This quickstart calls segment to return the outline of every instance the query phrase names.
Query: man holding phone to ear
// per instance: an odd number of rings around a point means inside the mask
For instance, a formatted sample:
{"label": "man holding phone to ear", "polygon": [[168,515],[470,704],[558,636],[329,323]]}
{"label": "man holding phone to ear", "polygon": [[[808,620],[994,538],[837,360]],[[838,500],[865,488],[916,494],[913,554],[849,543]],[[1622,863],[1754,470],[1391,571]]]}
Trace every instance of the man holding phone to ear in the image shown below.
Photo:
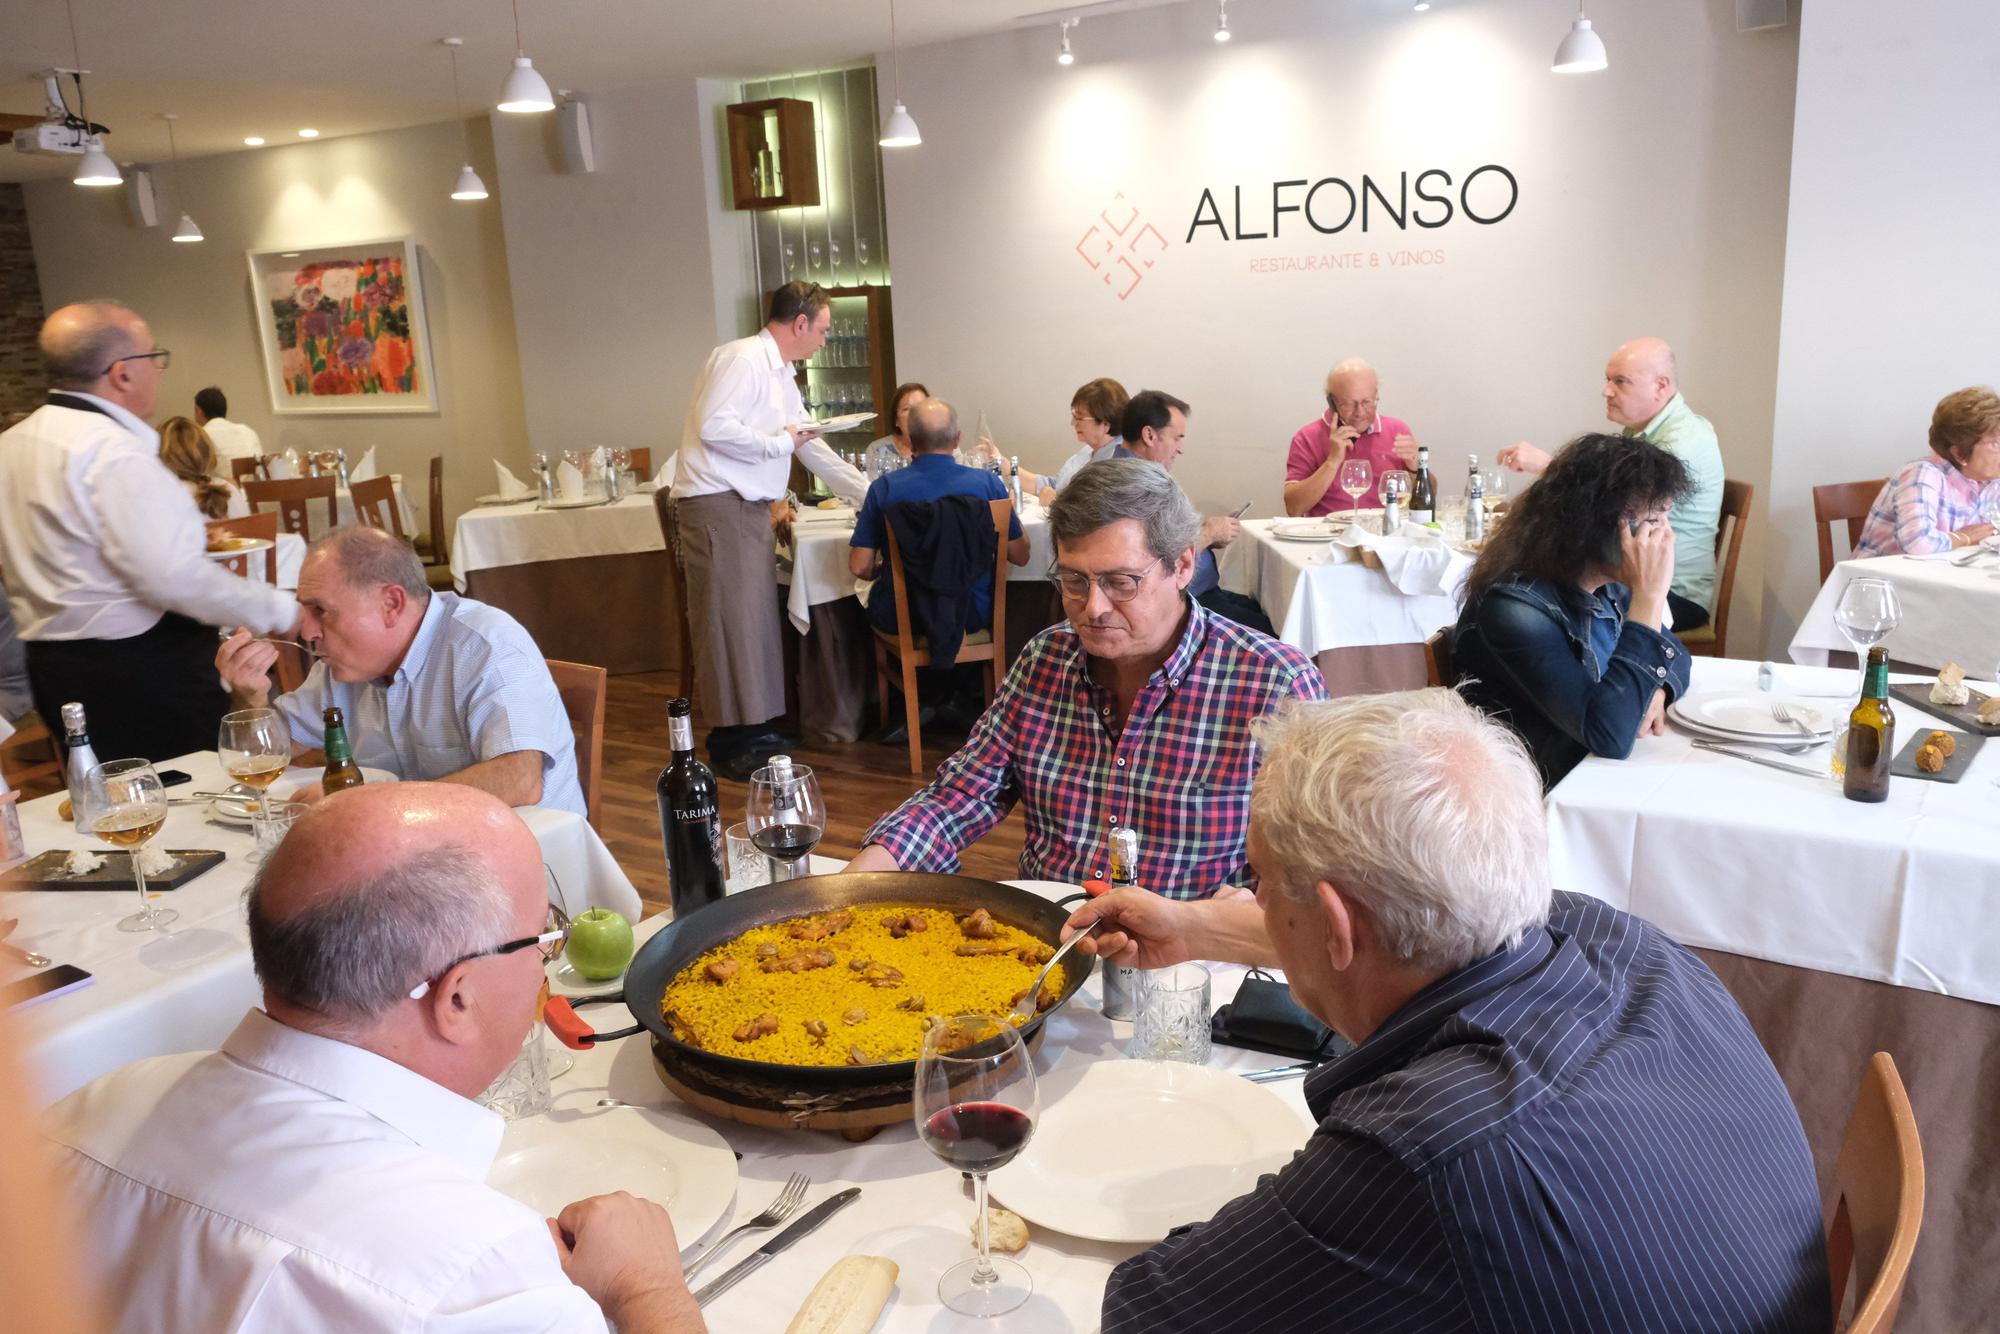
{"label": "man holding phone to ear", "polygon": [[1336,483],[1341,465],[1351,458],[1367,461],[1371,468],[1370,489],[1360,500],[1368,506],[1380,505],[1380,481],[1388,471],[1415,469],[1418,443],[1405,421],[1379,413],[1379,378],[1373,367],[1358,357],[1337,363],[1328,373],[1325,388],[1327,412],[1295,433],[1288,454],[1284,501],[1289,516],[1319,516],[1351,505]]}

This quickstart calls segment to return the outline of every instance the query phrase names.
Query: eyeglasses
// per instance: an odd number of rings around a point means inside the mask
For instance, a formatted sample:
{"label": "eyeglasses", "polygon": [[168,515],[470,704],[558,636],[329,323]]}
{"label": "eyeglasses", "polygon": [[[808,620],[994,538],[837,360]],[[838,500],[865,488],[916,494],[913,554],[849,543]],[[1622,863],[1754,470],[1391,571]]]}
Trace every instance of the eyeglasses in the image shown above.
{"label": "eyeglasses", "polygon": [[1351,400],[1342,400],[1328,392],[1326,399],[1329,407],[1343,413],[1354,414],[1366,409],[1372,411],[1377,405],[1379,397]]}
{"label": "eyeglasses", "polygon": [[117,365],[127,361],[144,360],[155,360],[159,370],[164,371],[170,367],[171,355],[169,349],[156,349],[147,353],[135,354],[115,359],[99,374],[107,374]]}
{"label": "eyeglasses", "polygon": [[1137,596],[1142,584],[1153,571],[1128,572],[1120,571],[1094,576],[1052,565],[1047,576],[1065,598],[1079,601],[1086,600],[1093,585],[1102,590],[1110,601],[1120,603],[1128,602]]}
{"label": "eyeglasses", "polygon": [[470,952],[451,961],[432,978],[420,983],[407,994],[414,1000],[421,1000],[430,992],[437,981],[465,962],[484,957],[506,955],[532,947],[537,947],[545,964],[561,956],[571,929],[570,918],[560,907],[552,903],[549,907],[548,928],[537,935],[512,940],[491,948]]}

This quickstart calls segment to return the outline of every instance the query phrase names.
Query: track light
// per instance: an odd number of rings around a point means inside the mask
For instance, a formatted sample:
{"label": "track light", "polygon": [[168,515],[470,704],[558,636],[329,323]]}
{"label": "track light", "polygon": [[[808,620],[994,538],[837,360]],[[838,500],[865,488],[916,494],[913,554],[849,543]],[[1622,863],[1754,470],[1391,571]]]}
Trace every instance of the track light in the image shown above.
{"label": "track light", "polygon": [[548,84],[534,68],[522,45],[518,6],[518,0],[514,0],[513,10],[517,44],[517,55],[509,72],[504,79],[497,108],[502,112],[524,114],[548,112],[554,109],[554,99]]}
{"label": "track light", "polygon": [[1584,15],[1580,0],[1578,14],[1558,48],[1551,66],[1553,72],[1569,74],[1601,71],[1608,67],[1607,51],[1602,40],[1594,31],[1591,23]]}
{"label": "track light", "polygon": [[1056,58],[1058,64],[1067,67],[1074,63],[1075,58],[1071,48],[1070,31],[1079,21],[1074,18],[1061,20],[1061,38],[1059,52]]}
{"label": "track light", "polygon": [[1231,32],[1228,25],[1227,6],[1227,0],[1218,0],[1218,15],[1216,28],[1213,35],[1216,42],[1225,43],[1231,40]]}
{"label": "track light", "polygon": [[908,112],[901,98],[899,48],[896,31],[894,0],[889,0],[895,97],[894,109],[884,120],[879,144],[883,147],[900,148],[920,145],[922,141],[917,125]]}

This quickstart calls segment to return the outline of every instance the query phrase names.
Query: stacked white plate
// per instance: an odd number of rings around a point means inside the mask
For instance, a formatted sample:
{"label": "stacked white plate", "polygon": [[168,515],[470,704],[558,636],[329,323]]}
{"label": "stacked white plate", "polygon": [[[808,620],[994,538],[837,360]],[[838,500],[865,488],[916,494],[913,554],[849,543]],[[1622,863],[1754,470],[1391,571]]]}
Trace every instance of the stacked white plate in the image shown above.
{"label": "stacked white plate", "polygon": [[[1668,706],[1668,716],[1683,729],[1709,738],[1738,744],[1784,746],[1830,740],[1840,721],[1841,712],[1825,698],[1813,700],[1759,691],[1694,693]],[[1775,718],[1773,705],[1785,705],[1806,730]]]}

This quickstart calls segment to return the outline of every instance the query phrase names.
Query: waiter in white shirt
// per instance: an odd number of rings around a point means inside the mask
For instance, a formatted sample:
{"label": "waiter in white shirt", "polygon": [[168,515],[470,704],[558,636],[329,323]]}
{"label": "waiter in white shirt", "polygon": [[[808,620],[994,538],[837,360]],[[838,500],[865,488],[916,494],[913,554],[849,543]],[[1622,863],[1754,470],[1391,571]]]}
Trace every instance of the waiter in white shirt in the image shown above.
{"label": "waiter in white shirt", "polygon": [[26,648],[31,688],[39,714],[53,723],[65,701],[83,702],[95,751],[105,759],[141,756],[156,761],[212,747],[228,699],[213,665],[216,626],[247,626],[262,634],[290,632],[299,618],[293,595],[231,573],[207,557],[204,521],[191,496],[158,458],[158,433],[147,423],[168,358],[138,314],[117,302],[95,301],[59,308],[41,328],[40,347],[53,390],[47,404],[0,437],[0,564],[18,633]]}
{"label": "waiter in white shirt", "polygon": [[712,727],[708,743],[711,761],[719,774],[739,782],[787,745],[771,724],[785,711],[782,632],[777,598],[774,527],[779,523],[793,455],[857,509],[866,495],[867,479],[821,442],[804,409],[792,366],[824,347],[831,317],[830,299],[821,286],[794,280],[773,291],[764,330],[714,349],[698,379],[686,417],[672,494],[676,503],[701,704]]}
{"label": "waiter in white shirt", "polygon": [[208,386],[195,395],[195,422],[206,430],[218,456],[224,462],[240,458],[259,458],[262,453],[260,437],[252,427],[227,419],[228,406],[226,397],[220,387]]}

